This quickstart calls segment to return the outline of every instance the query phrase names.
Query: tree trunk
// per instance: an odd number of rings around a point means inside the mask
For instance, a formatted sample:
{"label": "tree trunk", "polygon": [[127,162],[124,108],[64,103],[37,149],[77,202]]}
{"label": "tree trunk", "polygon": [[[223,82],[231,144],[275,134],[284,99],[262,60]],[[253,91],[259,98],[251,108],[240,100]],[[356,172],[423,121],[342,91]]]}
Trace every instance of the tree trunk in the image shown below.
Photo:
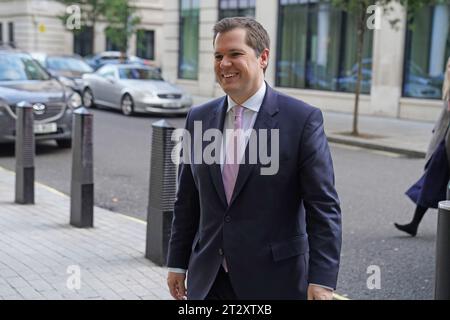
{"label": "tree trunk", "polygon": [[96,52],[95,47],[96,31],[96,19],[95,16],[92,20],[92,42],[91,44],[92,48],[92,52],[93,50],[92,54],[95,54]]}
{"label": "tree trunk", "polygon": [[353,124],[352,135],[357,136],[359,135],[358,126],[359,102],[360,93],[361,89],[362,69],[362,61],[364,40],[365,28],[364,24],[366,16],[366,11],[362,2],[360,9],[357,14],[357,33],[358,37],[357,42],[357,78],[355,90],[354,112],[353,117]]}
{"label": "tree trunk", "polygon": [[128,43],[129,31],[129,22],[130,14],[129,9],[130,8],[126,7],[126,15],[125,13],[124,17],[123,26],[124,24],[123,36],[121,40],[120,48],[121,54],[121,60],[123,63],[126,62],[127,58]]}

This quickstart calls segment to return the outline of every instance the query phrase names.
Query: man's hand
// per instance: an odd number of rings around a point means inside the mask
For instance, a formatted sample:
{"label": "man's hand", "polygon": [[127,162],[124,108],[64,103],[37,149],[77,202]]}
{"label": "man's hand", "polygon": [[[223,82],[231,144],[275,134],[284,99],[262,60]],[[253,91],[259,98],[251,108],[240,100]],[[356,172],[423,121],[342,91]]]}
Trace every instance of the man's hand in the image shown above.
{"label": "man's hand", "polygon": [[307,295],[307,299],[310,300],[332,300],[333,296],[333,291],[316,285],[310,285],[308,286]]}
{"label": "man's hand", "polygon": [[168,272],[167,282],[171,296],[177,300],[185,300],[187,292],[185,286],[185,280],[186,276],[184,273]]}

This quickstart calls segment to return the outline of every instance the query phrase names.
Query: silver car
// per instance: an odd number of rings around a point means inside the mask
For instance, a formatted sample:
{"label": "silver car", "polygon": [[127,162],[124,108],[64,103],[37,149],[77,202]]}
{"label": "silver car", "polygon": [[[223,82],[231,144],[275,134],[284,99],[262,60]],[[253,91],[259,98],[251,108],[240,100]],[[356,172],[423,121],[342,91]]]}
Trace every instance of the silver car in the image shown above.
{"label": "silver car", "polygon": [[83,75],[84,83],[83,96],[83,100],[85,107],[93,107],[99,105],[120,109],[124,115],[130,115],[134,113],[184,114],[186,114],[192,105],[192,97],[180,88],[168,82],[164,81],[160,74],[156,68],[130,64],[119,64],[117,65],[106,65],[97,70],[95,73]]}

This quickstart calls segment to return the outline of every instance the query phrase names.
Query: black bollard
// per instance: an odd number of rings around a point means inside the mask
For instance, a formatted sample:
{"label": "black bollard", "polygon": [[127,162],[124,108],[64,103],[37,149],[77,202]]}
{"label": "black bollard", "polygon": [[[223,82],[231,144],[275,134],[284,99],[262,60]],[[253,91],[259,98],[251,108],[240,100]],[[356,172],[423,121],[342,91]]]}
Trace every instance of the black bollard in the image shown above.
{"label": "black bollard", "polygon": [[439,201],[437,234],[436,239],[436,264],[435,287],[435,300],[450,300],[450,231],[450,201]]}
{"label": "black bollard", "polygon": [[152,149],[150,169],[149,198],[148,204],[147,227],[146,248],[145,257],[157,264],[162,266],[166,265],[166,261],[172,221],[176,189],[176,172],[177,168],[176,164],[172,162],[171,153],[176,143],[170,139],[175,128],[164,120],[160,120],[152,125],[153,130],[152,139]]}
{"label": "black bollard", "polygon": [[16,162],[15,200],[15,203],[22,204],[34,204],[34,193],[35,170],[34,163],[35,152],[34,119],[33,108],[30,103],[23,101],[16,104],[16,113],[17,117],[16,122],[15,152]]}
{"label": "black bollard", "polygon": [[70,225],[80,228],[86,228],[93,227],[94,188],[93,169],[93,115],[86,108],[82,107],[73,112],[72,160],[71,195]]}

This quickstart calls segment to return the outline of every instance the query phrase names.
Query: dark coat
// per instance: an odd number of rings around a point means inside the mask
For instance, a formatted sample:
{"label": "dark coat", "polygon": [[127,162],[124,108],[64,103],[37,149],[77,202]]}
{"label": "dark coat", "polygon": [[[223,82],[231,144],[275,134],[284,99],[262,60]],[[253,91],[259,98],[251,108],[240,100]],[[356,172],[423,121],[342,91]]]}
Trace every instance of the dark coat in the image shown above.
{"label": "dark coat", "polygon": [[[181,164],[179,171],[179,186],[175,204],[171,238],[169,244],[168,267],[187,269],[187,299],[204,299],[211,287],[225,256],[231,282],[238,299],[306,299],[308,282],[335,288],[339,270],[341,243],[341,215],[339,201],[334,184],[334,172],[328,144],[323,128],[323,118],[320,110],[276,91],[267,85],[267,90],[253,129],[279,129],[279,147],[280,165],[277,175],[260,175],[261,164],[241,164],[230,205],[227,205],[221,174],[220,164]],[[194,121],[201,121],[203,129],[216,128],[222,131],[227,107],[226,96],[190,110],[186,126],[192,137],[192,143],[202,138],[194,136]]]}

